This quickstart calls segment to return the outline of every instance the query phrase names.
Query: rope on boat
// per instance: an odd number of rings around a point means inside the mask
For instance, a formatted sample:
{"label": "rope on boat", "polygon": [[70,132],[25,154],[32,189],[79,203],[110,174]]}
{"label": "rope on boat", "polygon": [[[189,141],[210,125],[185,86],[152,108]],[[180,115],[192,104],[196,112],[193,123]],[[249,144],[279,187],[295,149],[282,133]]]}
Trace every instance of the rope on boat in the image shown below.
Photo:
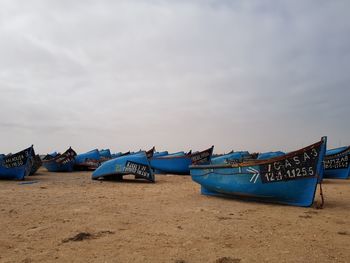
{"label": "rope on boat", "polygon": [[320,188],[320,192],[321,202],[320,204],[317,204],[316,209],[323,209],[324,205],[324,197],[322,187],[322,180],[319,184]]}

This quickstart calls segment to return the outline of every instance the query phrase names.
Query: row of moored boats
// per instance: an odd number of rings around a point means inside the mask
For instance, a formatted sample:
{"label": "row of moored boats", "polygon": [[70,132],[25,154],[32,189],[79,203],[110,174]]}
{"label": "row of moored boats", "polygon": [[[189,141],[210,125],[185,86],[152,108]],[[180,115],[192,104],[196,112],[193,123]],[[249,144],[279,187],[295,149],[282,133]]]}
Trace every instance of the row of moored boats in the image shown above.
{"label": "row of moored boats", "polygon": [[311,206],[314,200],[317,184],[321,184],[323,178],[342,179],[348,179],[350,174],[349,162],[350,154],[350,146],[342,147],[330,150],[326,150],[327,137],[322,137],[320,141],[299,150],[287,153],[281,151],[261,153],[251,153],[247,151],[233,152],[221,155],[213,155],[213,146],[205,150],[196,152],[184,152],[170,153],[166,151],[156,152],[154,146],[151,150],[145,151],[118,153],[112,153],[108,150],[100,150],[96,149],[78,155],[71,147],[62,154],[55,152],[42,156],[35,154],[33,146],[14,154],[0,155],[0,178],[23,180],[26,176],[33,175],[41,165],[51,172],[71,172],[75,170],[82,171],[92,171],[92,179],[97,180],[114,178],[121,181],[125,175],[134,175],[136,179],[143,179],[155,183],[155,174],[170,174],[191,175],[193,180],[201,185],[201,193],[207,195],[244,198],[262,201],[300,206]]}

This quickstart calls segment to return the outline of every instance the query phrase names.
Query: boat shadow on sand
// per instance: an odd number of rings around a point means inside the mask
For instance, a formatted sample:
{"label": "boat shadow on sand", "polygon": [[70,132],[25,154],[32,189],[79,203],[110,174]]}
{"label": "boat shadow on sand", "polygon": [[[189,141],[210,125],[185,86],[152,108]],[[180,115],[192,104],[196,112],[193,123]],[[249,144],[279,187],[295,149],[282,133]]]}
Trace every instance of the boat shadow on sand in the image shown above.
{"label": "boat shadow on sand", "polygon": [[[132,184],[155,184],[147,180],[137,179],[135,179],[133,175],[126,175],[122,177],[114,176],[109,176],[95,180],[94,181],[102,183],[102,182],[107,183],[113,183]],[[158,180],[156,184],[159,184]]]}
{"label": "boat shadow on sand", "polygon": [[[255,204],[268,206],[275,207],[279,207],[283,206],[288,207],[293,207],[290,205],[285,203],[281,203],[273,201],[267,198],[263,199],[255,197],[248,196],[235,196],[221,195],[215,194],[217,195],[201,195],[208,198],[218,198],[222,200],[225,200],[229,202],[235,201],[233,202],[238,202],[242,204]],[[316,193],[315,199],[312,205],[308,207],[295,207],[293,208],[308,209],[315,209],[319,210],[321,208],[318,208],[321,203],[321,201],[318,192]]]}

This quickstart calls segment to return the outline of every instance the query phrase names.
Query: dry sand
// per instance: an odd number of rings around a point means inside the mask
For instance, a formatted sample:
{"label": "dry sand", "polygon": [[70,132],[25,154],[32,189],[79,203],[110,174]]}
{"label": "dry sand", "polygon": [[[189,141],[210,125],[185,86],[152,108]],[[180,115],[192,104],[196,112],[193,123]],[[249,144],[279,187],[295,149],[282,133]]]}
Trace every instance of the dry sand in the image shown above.
{"label": "dry sand", "polygon": [[187,262],[337,262],[350,262],[350,181],[328,180],[323,185],[326,201],[324,209],[303,208],[234,200],[200,195],[199,191],[200,187],[187,176],[174,176],[158,175],[156,184],[131,181],[121,182],[109,181],[99,182],[90,179],[91,172],[59,173],[49,173],[40,168],[39,174],[28,178],[23,182],[36,181],[32,184],[21,184],[17,181],[0,181],[0,221],[0,262]]}

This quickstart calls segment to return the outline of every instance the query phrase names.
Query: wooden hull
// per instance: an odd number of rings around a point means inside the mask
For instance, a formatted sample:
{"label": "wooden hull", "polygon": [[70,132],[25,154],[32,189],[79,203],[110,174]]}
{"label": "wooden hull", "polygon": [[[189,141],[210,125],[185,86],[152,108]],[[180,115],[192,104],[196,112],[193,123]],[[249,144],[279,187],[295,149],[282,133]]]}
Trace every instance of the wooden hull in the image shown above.
{"label": "wooden hull", "polygon": [[242,162],[244,159],[245,158],[250,156],[249,152],[245,151],[240,151],[242,152],[235,152],[219,156],[211,159],[211,163],[214,164],[222,164],[229,163],[234,161],[238,162]]}
{"label": "wooden hull", "polygon": [[72,149],[70,147],[67,151],[62,154],[59,154],[52,158],[43,160],[43,166],[50,172],[72,172],[74,167],[75,161],[76,152]]}
{"label": "wooden hull", "polygon": [[29,175],[33,164],[33,159],[32,154],[33,150],[33,146],[32,146],[28,148],[15,154],[13,154],[9,156],[2,157],[0,161],[0,179],[9,179],[22,180],[27,176]]}
{"label": "wooden hull", "polygon": [[101,158],[100,151],[97,149],[95,149],[88,152],[76,155],[75,158],[75,162],[76,164],[80,164],[86,162],[87,159],[99,160]]}
{"label": "wooden hull", "polygon": [[154,182],[155,180],[154,175],[149,163],[147,156],[145,152],[138,152],[140,153],[132,154],[116,158],[105,162],[92,173],[92,179],[98,179],[102,178],[115,177],[121,179],[124,175],[131,174],[135,175],[135,179],[145,179],[149,181]]}
{"label": "wooden hull", "polygon": [[111,153],[109,149],[103,149],[105,150],[100,150],[99,153],[102,159],[103,157],[105,161],[106,160],[113,158],[112,157]]}
{"label": "wooden hull", "polygon": [[186,154],[182,152],[168,155],[164,156],[156,157],[150,159],[150,163],[152,168],[160,173],[163,173],[188,175],[190,174],[190,170],[189,166],[197,162],[209,163],[210,162],[213,150],[213,147],[203,151],[191,154]]}
{"label": "wooden hull", "polygon": [[201,193],[207,195],[213,195],[240,198],[241,199],[246,198],[260,201],[285,204],[299,206],[311,206],[314,199],[318,178],[322,176],[323,170],[322,165],[326,147],[326,138],[324,137],[321,141],[295,152],[289,153],[283,156],[273,158],[266,160],[259,160],[229,165],[207,165],[191,166],[191,175],[193,180],[201,185]]}
{"label": "wooden hull", "polygon": [[342,147],[330,150],[327,151],[326,154],[324,162],[324,178],[335,179],[348,179],[350,176],[350,146],[348,147]]}
{"label": "wooden hull", "polygon": [[33,158],[33,162],[29,176],[30,175],[34,175],[37,171],[42,165],[42,161],[39,155],[34,155]]}

